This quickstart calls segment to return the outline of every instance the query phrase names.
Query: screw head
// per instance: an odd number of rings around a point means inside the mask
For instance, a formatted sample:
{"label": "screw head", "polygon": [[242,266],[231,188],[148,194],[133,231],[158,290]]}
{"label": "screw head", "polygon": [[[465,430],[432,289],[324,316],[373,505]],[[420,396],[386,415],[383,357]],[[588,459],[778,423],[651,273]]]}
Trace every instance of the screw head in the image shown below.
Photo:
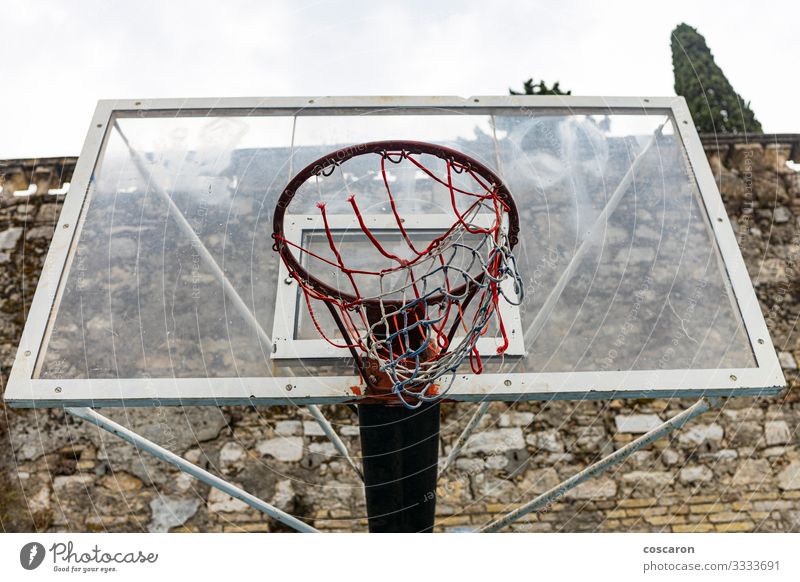
{"label": "screw head", "polygon": [[59,386],[60,387],[56,387],[55,390],[56,393],[60,393],[62,392],[62,388]]}
{"label": "screw head", "polygon": [[293,385],[291,384],[287,384],[285,388],[287,391],[291,391],[293,389]]}

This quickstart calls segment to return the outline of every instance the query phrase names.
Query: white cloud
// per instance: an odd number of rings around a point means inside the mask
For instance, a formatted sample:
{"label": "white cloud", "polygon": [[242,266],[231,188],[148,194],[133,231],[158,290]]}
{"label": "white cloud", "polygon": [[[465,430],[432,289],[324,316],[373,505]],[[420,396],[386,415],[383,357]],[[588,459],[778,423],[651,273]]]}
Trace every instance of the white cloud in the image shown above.
{"label": "white cloud", "polygon": [[536,2],[437,2],[432,0],[407,2],[200,2],[18,1],[2,0],[4,80],[0,93],[0,158],[78,154],[96,99],[119,97],[160,97],[382,94],[502,94],[529,76],[559,81],[577,94],[616,95],[673,94],[669,33],[682,20],[699,28],[735,88],[749,100],[767,132],[800,131],[795,109],[793,77],[786,65],[796,53],[794,23],[788,2],[753,9],[751,4],[675,1],[658,3]]}

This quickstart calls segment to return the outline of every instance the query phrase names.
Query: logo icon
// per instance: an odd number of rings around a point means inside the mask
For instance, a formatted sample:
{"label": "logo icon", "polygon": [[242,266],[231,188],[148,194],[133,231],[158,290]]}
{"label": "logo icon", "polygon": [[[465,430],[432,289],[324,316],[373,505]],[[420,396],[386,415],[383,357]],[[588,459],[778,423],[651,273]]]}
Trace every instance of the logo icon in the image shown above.
{"label": "logo icon", "polygon": [[27,570],[33,570],[40,566],[45,557],[45,549],[42,544],[35,542],[30,542],[23,546],[20,552],[20,562],[23,568]]}

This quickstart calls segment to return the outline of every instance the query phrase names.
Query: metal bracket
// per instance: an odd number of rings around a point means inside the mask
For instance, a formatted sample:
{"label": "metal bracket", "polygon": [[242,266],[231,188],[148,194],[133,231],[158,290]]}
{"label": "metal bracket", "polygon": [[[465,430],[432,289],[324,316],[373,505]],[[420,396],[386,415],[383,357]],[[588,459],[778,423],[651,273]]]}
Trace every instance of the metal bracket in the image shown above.
{"label": "metal bracket", "polygon": [[642,436],[600,460],[515,510],[479,529],[480,533],[492,533],[497,532],[524,516],[553,502],[578,485],[616,465],[624,461],[634,453],[682,426],[692,419],[718,405],[717,399],[702,398],[693,405]]}
{"label": "metal bracket", "polygon": [[64,408],[68,413],[84,420],[132,444],[137,448],[173,465],[182,471],[219,490],[245,503],[299,532],[310,533],[320,533],[317,529],[253,495],[237,487],[184,459],[178,455],[158,445],[125,427],[89,408]]}

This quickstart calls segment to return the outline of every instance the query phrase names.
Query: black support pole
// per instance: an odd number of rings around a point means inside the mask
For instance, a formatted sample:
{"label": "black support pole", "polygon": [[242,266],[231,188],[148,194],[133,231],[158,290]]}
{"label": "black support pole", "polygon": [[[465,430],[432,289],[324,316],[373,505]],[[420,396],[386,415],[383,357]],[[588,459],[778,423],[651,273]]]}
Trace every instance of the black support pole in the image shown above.
{"label": "black support pole", "polygon": [[431,532],[434,527],[438,463],[440,417],[440,402],[423,403],[419,408],[412,410],[400,405],[365,404],[358,407],[369,529],[370,533],[404,533]]}

